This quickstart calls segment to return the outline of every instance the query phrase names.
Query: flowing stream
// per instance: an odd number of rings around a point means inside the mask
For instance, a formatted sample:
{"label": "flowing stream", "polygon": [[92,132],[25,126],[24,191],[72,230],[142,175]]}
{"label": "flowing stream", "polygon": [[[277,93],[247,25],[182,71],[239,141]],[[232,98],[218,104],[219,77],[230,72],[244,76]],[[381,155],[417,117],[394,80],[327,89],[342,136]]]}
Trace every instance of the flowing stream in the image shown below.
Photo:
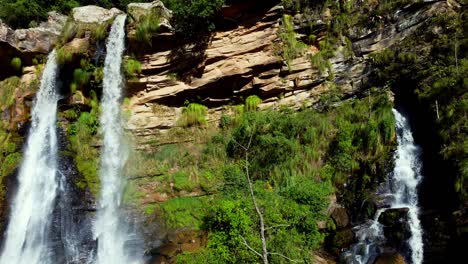
{"label": "flowing stream", "polygon": [[[415,144],[409,125],[408,119],[395,109],[393,109],[396,125],[398,146],[395,155],[395,167],[389,178],[388,183],[383,187],[382,195],[390,200],[390,208],[409,208],[407,218],[411,235],[407,242],[409,248],[411,252],[409,258],[412,264],[421,264],[423,261],[423,250],[422,229],[419,218],[418,195],[417,188],[422,179],[421,172],[422,161],[421,160],[421,149]],[[362,264],[373,263],[376,256],[380,253],[382,244],[385,240],[383,231],[383,227],[378,221],[380,215],[388,208],[382,208],[377,211],[374,219],[359,228],[356,233],[359,241],[351,250],[353,259],[347,263],[357,263]]]}
{"label": "flowing stream", "polygon": [[56,79],[58,71],[55,50],[49,56],[44,70],[40,87],[32,111],[32,121],[22,163],[18,175],[18,189],[13,201],[3,249],[0,259],[1,264],[32,264],[39,263],[44,264],[51,263],[52,252],[48,239],[51,217],[58,188],[57,171],[57,142],[56,121],[57,103],[59,98],[56,87]]}
{"label": "flowing stream", "polygon": [[98,240],[97,259],[97,264],[129,264],[135,261],[129,252],[127,245],[131,239],[131,235],[120,211],[123,187],[122,172],[128,156],[128,150],[123,139],[123,135],[122,122],[120,112],[120,103],[122,95],[123,79],[121,68],[122,56],[125,46],[125,15],[118,15],[114,21],[108,38],[107,47],[107,54],[105,59],[102,106],[102,113],[100,119],[100,123],[103,133],[103,145],[101,155],[101,166],[100,171],[101,191],[97,216],[94,226],[94,237]]}

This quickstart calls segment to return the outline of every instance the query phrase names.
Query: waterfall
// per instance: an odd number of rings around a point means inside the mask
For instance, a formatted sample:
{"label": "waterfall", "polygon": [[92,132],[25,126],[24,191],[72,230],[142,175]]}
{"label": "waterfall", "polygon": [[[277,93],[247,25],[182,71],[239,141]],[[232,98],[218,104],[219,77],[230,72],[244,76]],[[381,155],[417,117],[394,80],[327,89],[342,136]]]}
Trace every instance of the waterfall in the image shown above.
{"label": "waterfall", "polygon": [[101,155],[101,166],[100,170],[101,190],[97,218],[94,224],[94,237],[98,240],[97,259],[97,264],[127,264],[133,262],[126,246],[130,239],[130,235],[126,223],[122,220],[122,216],[119,212],[122,199],[123,184],[122,175],[122,171],[127,159],[128,151],[123,140],[123,134],[122,123],[120,113],[120,102],[122,94],[123,79],[121,69],[122,56],[124,49],[125,32],[124,30],[126,15],[119,15],[115,19],[111,29],[106,47],[107,53],[105,61],[103,87],[102,112],[100,119],[100,123],[103,133],[103,145]]}
{"label": "waterfall", "polygon": [[56,79],[58,70],[55,50],[49,56],[43,74],[41,84],[32,111],[32,121],[23,160],[18,175],[18,189],[13,201],[3,250],[0,259],[1,264],[33,264],[38,263],[45,264],[50,263],[52,253],[48,243],[48,232],[58,186],[57,177],[57,151],[56,118],[58,95],[56,89]]}
{"label": "waterfall", "polygon": [[[407,118],[393,108],[396,125],[398,146],[395,155],[395,167],[389,178],[387,184],[383,186],[382,195],[390,200],[390,208],[408,208],[408,222],[411,235],[407,242],[411,252],[410,259],[413,264],[421,264],[423,261],[423,252],[422,229],[419,218],[418,195],[417,188],[422,179],[421,172],[421,151],[414,141]],[[383,231],[383,227],[378,221],[380,215],[389,208],[383,208],[378,210],[373,220],[359,227],[356,233],[358,238],[359,242],[351,248],[350,253],[353,256],[351,260],[347,259],[346,263],[357,263],[361,264],[372,263],[376,257],[380,252],[380,247],[385,240]]]}
{"label": "waterfall", "polygon": [[417,188],[422,179],[421,172],[421,153],[420,149],[414,142],[409,123],[407,119],[401,114],[397,110],[393,109],[396,122],[398,147],[396,155],[395,166],[393,173],[393,179],[394,199],[390,208],[398,208],[405,207],[409,208],[408,218],[411,234],[411,236],[408,242],[411,250],[411,259],[414,264],[418,264],[422,263],[423,255],[422,228],[418,217],[419,213]]}

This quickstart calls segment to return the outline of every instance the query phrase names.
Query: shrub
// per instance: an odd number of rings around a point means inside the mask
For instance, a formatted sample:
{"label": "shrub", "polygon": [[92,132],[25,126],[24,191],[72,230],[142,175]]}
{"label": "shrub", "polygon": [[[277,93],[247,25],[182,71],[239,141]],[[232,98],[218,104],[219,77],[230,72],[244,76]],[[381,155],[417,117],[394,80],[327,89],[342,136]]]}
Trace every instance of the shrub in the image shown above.
{"label": "shrub", "polygon": [[181,118],[180,118],[179,122],[181,126],[198,126],[205,125],[206,121],[207,107],[203,105],[195,103],[190,103],[183,109],[183,113]]}
{"label": "shrub", "polygon": [[5,107],[9,107],[13,105],[15,101],[15,89],[21,86],[21,80],[17,76],[13,76],[13,77],[8,78],[0,82],[0,108]]}
{"label": "shrub", "polygon": [[98,25],[94,30],[93,34],[94,40],[99,41],[104,40],[106,38],[107,34],[107,29],[108,25],[106,24],[100,24],[102,25]]}
{"label": "shrub", "polygon": [[16,70],[14,71],[20,71],[22,66],[22,62],[20,58],[16,57],[12,59],[10,64],[13,68],[14,69]]}
{"label": "shrub", "polygon": [[152,37],[158,32],[160,20],[158,16],[151,14],[152,15],[144,16],[140,17],[139,21],[135,22],[137,23],[135,35],[136,40],[142,43],[143,43],[147,44],[151,46],[152,44]]}
{"label": "shrub", "polygon": [[256,95],[252,95],[248,97],[247,98],[245,102],[245,110],[248,111],[253,111],[257,110],[258,105],[263,101]]}
{"label": "shrub", "polygon": [[301,55],[303,51],[307,48],[307,45],[296,38],[296,34],[294,30],[294,26],[292,21],[292,17],[289,15],[283,15],[283,22],[280,34],[280,38],[282,42],[282,48],[281,55],[284,60],[288,63],[288,69],[290,66],[291,61]]}
{"label": "shrub", "polygon": [[216,14],[224,4],[225,0],[192,0],[188,1],[182,0],[165,0],[164,2],[167,7],[173,11],[172,25],[174,25],[176,32],[181,35],[191,38],[198,37],[214,30],[215,26],[214,20]]}
{"label": "shrub", "polygon": [[141,64],[138,60],[132,59],[127,59],[124,65],[124,70],[127,77],[128,78],[133,79],[138,77],[135,76],[141,74],[142,68],[141,69]]}
{"label": "shrub", "polygon": [[64,65],[67,63],[71,62],[73,58],[73,54],[72,53],[68,51],[63,48],[59,48],[57,51],[56,56],[57,63],[60,65]]}

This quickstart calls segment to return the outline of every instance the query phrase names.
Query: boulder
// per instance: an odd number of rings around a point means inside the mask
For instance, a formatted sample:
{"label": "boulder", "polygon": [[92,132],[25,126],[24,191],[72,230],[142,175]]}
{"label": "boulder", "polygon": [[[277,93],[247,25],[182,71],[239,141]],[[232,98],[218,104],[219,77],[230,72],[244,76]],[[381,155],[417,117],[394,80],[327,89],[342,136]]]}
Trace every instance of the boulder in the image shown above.
{"label": "boulder", "polygon": [[138,22],[143,16],[153,15],[157,16],[160,20],[160,25],[168,28],[172,28],[169,22],[172,16],[172,11],[166,8],[162,2],[158,0],[159,1],[154,1],[150,3],[130,3],[127,7],[127,11],[130,17]]}
{"label": "boulder", "polygon": [[400,249],[404,248],[405,242],[411,235],[410,229],[408,221],[408,216],[409,208],[392,208],[386,210],[379,216],[378,220],[384,227],[383,229],[385,237],[387,238],[387,245],[393,248]]}
{"label": "boulder", "polygon": [[341,207],[338,207],[334,209],[331,215],[332,218],[335,223],[337,228],[343,228],[349,225],[349,219],[348,214],[346,209]]}
{"label": "boulder", "polygon": [[56,12],[49,12],[49,16],[48,21],[42,23],[37,27],[26,29],[20,29],[14,30],[0,21],[0,42],[8,43],[11,46],[22,52],[33,52],[46,54],[50,52],[54,46],[57,38],[59,36],[66,21],[67,17]]}
{"label": "boulder", "polygon": [[402,255],[398,253],[384,253],[379,256],[374,264],[404,264],[406,263]]}
{"label": "boulder", "polygon": [[118,15],[123,13],[122,11],[116,8],[107,9],[97,6],[91,5],[87,5],[89,6],[85,6],[73,8],[72,13],[73,20],[78,24],[95,24],[100,25],[111,21]]}
{"label": "boulder", "polygon": [[354,233],[351,228],[347,228],[342,230],[341,230],[331,234],[327,237],[325,242],[326,244],[326,249],[334,254],[338,256],[345,249],[349,248],[355,241],[355,237]]}
{"label": "boulder", "polygon": [[0,70],[0,80],[5,78],[14,74],[14,69],[10,65],[11,60],[15,57],[20,58],[23,66],[28,66],[32,65],[33,60],[36,56],[49,53],[55,46],[58,38],[66,21],[67,17],[55,12],[49,12],[49,17],[47,21],[42,23],[37,27],[26,29],[20,29],[14,30],[0,21]]}

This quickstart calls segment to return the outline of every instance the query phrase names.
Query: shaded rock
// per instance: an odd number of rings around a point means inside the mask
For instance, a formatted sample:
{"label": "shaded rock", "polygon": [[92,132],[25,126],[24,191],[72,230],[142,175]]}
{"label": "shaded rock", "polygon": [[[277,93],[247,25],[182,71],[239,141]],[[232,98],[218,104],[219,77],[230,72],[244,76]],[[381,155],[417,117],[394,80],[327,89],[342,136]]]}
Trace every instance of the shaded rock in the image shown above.
{"label": "shaded rock", "polygon": [[0,22],[0,42],[4,42],[15,48],[20,52],[39,53],[48,54],[54,46],[58,36],[59,36],[66,21],[67,17],[57,13],[58,12],[49,12],[49,16],[48,21],[41,23],[38,27],[26,29],[21,29],[13,30],[5,24]]}
{"label": "shaded rock", "polygon": [[380,216],[378,220],[384,227],[384,234],[387,239],[387,245],[393,248],[400,249],[404,248],[405,244],[407,240],[411,235],[410,229],[408,221],[408,216],[409,208],[392,208],[384,211]]}
{"label": "shaded rock", "polygon": [[331,215],[332,218],[335,223],[337,228],[343,228],[349,225],[349,219],[348,214],[346,209],[341,207],[339,207],[334,209]]}
{"label": "shaded rock", "polygon": [[405,260],[404,260],[403,256],[398,253],[383,253],[385,254],[381,254],[377,259],[374,264],[406,264]]}
{"label": "shaded rock", "polygon": [[355,242],[355,238],[354,233],[351,228],[348,228],[341,230],[331,234],[326,238],[325,243],[326,247],[329,252],[331,252],[336,255],[339,255],[343,250],[348,248]]}
{"label": "shaded rock", "polygon": [[75,22],[79,24],[99,24],[97,25],[103,24],[109,22],[113,19],[118,15],[123,13],[122,11],[116,8],[107,9],[97,6],[91,5],[86,6],[78,7],[72,9],[72,17]]}
{"label": "shaded rock", "polygon": [[0,21],[0,68],[2,69],[0,72],[0,79],[13,75],[15,71],[10,65],[11,60],[15,57],[20,57],[23,66],[28,66],[32,65],[33,60],[36,56],[49,53],[55,46],[58,38],[66,21],[67,17],[55,12],[48,12],[49,16],[47,21],[42,23],[37,27],[26,29],[20,29],[14,30]]}

